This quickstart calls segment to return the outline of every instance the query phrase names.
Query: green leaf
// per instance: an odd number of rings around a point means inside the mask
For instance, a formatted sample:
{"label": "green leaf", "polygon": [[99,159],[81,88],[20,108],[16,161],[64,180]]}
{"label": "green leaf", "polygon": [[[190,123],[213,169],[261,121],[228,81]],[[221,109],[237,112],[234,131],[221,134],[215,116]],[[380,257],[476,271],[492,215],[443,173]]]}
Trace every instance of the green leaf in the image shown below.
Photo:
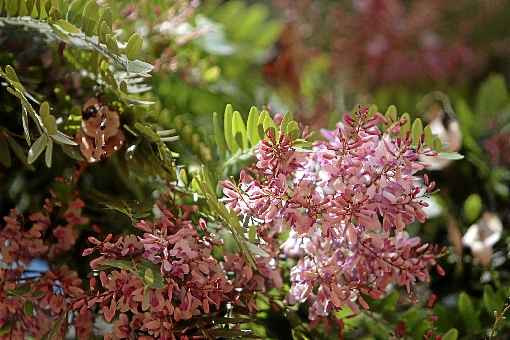
{"label": "green leaf", "polygon": [[110,30],[111,32],[111,28],[113,23],[113,17],[112,10],[109,8],[105,8],[102,13],[100,21],[102,24],[106,24]]}
{"label": "green leaf", "polygon": [[128,40],[127,45],[125,50],[127,55],[128,59],[133,60],[137,58],[138,57],[143,46],[143,41],[141,37],[136,33],[133,33]]}
{"label": "green leaf", "polygon": [[242,144],[242,149],[244,150],[248,148],[248,140],[247,136],[246,129],[243,119],[239,111],[235,111],[233,114],[232,127],[232,133],[235,139],[237,144],[241,146]]}
{"label": "green leaf", "polygon": [[24,314],[27,316],[33,316],[34,310],[34,306],[32,302],[28,300],[26,301],[25,302],[23,308]]}
{"label": "green leaf", "polygon": [[20,81],[14,69],[11,65],[7,65],[5,68],[5,73],[8,79],[9,80],[11,81],[20,83]]}
{"label": "green leaf", "polygon": [[371,117],[376,113],[378,112],[378,106],[374,104],[373,104],[369,106],[368,115],[370,117]]}
{"label": "green leaf", "polygon": [[145,283],[149,288],[159,289],[165,287],[165,282],[160,272],[160,266],[146,260],[144,260],[139,264],[140,268],[139,273],[143,279]]}
{"label": "green leaf", "polygon": [[6,4],[6,10],[8,15],[11,16],[15,16],[18,10],[18,1],[16,0],[8,0]]}
{"label": "green leaf", "polygon": [[[126,69],[127,72],[139,74],[147,74],[151,72],[153,68],[151,64],[144,62],[140,60],[132,60],[128,62]],[[117,46],[117,44],[115,41],[115,46]]]}
{"label": "green leaf", "polygon": [[5,138],[1,135],[0,136],[0,164],[1,164],[7,168],[11,167],[12,162],[9,150],[8,144]]}
{"label": "green leaf", "polygon": [[441,152],[439,151],[443,150],[443,144],[440,138],[436,136],[434,136],[433,145],[433,149],[437,152]]}
{"label": "green leaf", "polygon": [[268,129],[273,128],[275,131],[275,133],[277,129],[276,125],[269,114],[269,112],[265,110],[263,110],[260,115],[259,118],[258,125],[262,125],[264,134],[264,138],[266,133]]}
{"label": "green leaf", "polygon": [[404,113],[400,118],[406,122],[401,126],[399,134],[402,138],[403,137],[411,130],[411,118],[409,114],[410,113]]}
{"label": "green leaf", "polygon": [[28,154],[27,159],[28,164],[31,164],[37,160],[37,159],[45,149],[48,143],[48,138],[46,134],[42,134],[34,143],[29,150]]}
{"label": "green leaf", "polygon": [[451,160],[459,160],[464,158],[464,156],[463,155],[456,152],[441,152],[437,155],[441,158]]}
{"label": "green leaf", "polygon": [[31,144],[31,140],[29,128],[28,113],[26,108],[24,107],[26,106],[22,106],[22,122],[24,133],[25,138],[28,145],[30,146]]}
{"label": "green leaf", "polygon": [[508,103],[509,99],[506,85],[504,77],[500,75],[492,75],[482,84],[478,92],[477,101],[477,113],[482,116],[485,115],[493,116],[495,114],[503,110]]}
{"label": "green leaf", "polygon": [[154,274],[152,270],[153,269],[147,268],[144,273],[144,279],[145,283],[149,285],[149,286],[153,284],[154,282]]}
{"label": "green leaf", "polygon": [[39,111],[43,125],[46,129],[49,135],[50,134],[51,135],[56,134],[57,130],[56,118],[52,115],[50,113],[50,108],[48,102],[44,101],[46,102],[41,103]]}
{"label": "green leaf", "polygon": [[213,126],[214,136],[215,142],[218,148],[219,155],[223,158],[226,152],[226,147],[225,142],[224,133],[221,127],[219,116],[216,111],[213,114]]}
{"label": "green leaf", "polygon": [[90,36],[94,35],[94,31],[96,26],[99,13],[99,8],[97,4],[96,5],[96,0],[90,0],[85,6],[83,10],[82,19],[81,25],[85,34]]}
{"label": "green leaf", "polygon": [[418,118],[413,122],[411,132],[412,138],[412,142],[414,146],[418,146],[418,145],[420,142],[421,137],[423,133],[423,124],[420,118]]}
{"label": "green leaf", "polygon": [[397,109],[394,105],[390,105],[387,109],[385,114],[385,118],[389,120],[390,123],[397,121]]}
{"label": "green leaf", "polygon": [[284,115],[280,124],[280,128],[282,131],[286,131],[286,128],[289,123],[293,121],[293,116],[290,112],[286,112]]}
{"label": "green leaf", "polygon": [[458,334],[458,333],[457,329],[453,328],[452,328],[446,332],[441,338],[443,340],[457,340]]}
{"label": "green leaf", "polygon": [[239,146],[235,140],[233,133],[233,110],[232,105],[228,104],[226,107],[224,115],[224,134],[226,143],[229,150],[233,153],[237,152],[239,150]]}
{"label": "green leaf", "polygon": [[458,304],[458,308],[461,316],[467,329],[469,329],[472,331],[476,331],[480,329],[480,322],[478,318],[478,314],[476,311],[472,301],[470,297],[465,292],[461,292],[459,296]]}
{"label": "green leaf", "polygon": [[257,123],[258,125],[259,114],[258,110],[256,107],[252,106],[249,112],[247,123],[247,132],[250,143],[254,146],[255,145],[260,141],[261,137],[259,134],[258,127]]}
{"label": "green leaf", "polygon": [[77,146],[78,144],[71,139],[66,135],[60,131],[56,131],[56,133],[49,136],[54,140],[54,141],[60,144],[68,145],[73,146]]}
{"label": "green leaf", "polygon": [[48,139],[48,144],[46,148],[45,155],[45,162],[47,167],[51,169],[52,161],[53,147],[53,143],[52,139]]}
{"label": "green leaf", "polygon": [[81,30],[77,27],[75,26],[71,23],[65,20],[61,19],[60,19],[56,21],[55,25],[56,25],[64,31],[73,34],[77,34],[81,32]]}
{"label": "green leaf", "polygon": [[424,140],[426,145],[432,148],[433,148],[434,144],[434,135],[430,126],[428,124],[424,129]]}
{"label": "green leaf", "polygon": [[470,223],[474,221],[480,214],[482,209],[482,202],[481,197],[477,194],[473,193],[475,194],[472,194],[465,200],[463,208],[464,212],[464,215],[468,223]]}
{"label": "green leaf", "polygon": [[0,336],[4,336],[11,332],[12,325],[10,323],[6,323],[1,327],[0,328]]}
{"label": "green leaf", "polygon": [[298,139],[300,135],[300,131],[298,123],[296,121],[292,121],[286,126],[285,133],[293,140]]}
{"label": "green leaf", "polygon": [[501,307],[502,303],[499,299],[497,295],[495,293],[491,285],[486,285],[484,286],[483,297],[483,302],[486,309],[489,313],[492,316],[495,311],[499,311]]}
{"label": "green leaf", "polygon": [[108,259],[101,261],[101,265],[131,271],[133,270],[133,265],[130,261],[117,259]]}
{"label": "green leaf", "polygon": [[60,144],[60,146],[62,150],[64,153],[65,154],[72,159],[79,161],[83,161],[84,159],[82,155],[77,148],[75,148],[65,144]]}
{"label": "green leaf", "polygon": [[14,153],[15,155],[23,164],[28,165],[27,159],[25,155],[25,150],[15,139],[8,135],[7,136],[7,141],[11,149]]}

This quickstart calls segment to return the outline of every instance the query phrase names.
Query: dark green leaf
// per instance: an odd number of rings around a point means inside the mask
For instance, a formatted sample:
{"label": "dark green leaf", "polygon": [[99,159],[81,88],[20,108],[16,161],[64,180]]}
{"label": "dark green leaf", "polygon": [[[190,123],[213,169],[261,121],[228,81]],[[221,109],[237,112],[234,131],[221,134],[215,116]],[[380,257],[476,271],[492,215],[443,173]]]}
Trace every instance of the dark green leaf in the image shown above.
{"label": "dark green leaf", "polygon": [[458,305],[459,312],[462,318],[467,329],[469,329],[472,331],[477,331],[480,327],[480,322],[478,318],[478,314],[469,295],[463,292],[459,294]]}
{"label": "dark green leaf", "polygon": [[0,134],[0,164],[8,168],[11,166],[12,162],[7,141],[6,141],[5,137]]}
{"label": "dark green leaf", "polygon": [[27,160],[25,153],[25,149],[13,138],[11,136],[7,135],[7,141],[11,149],[19,160],[23,163],[23,164],[28,165]]}
{"label": "dark green leaf", "polygon": [[30,317],[33,316],[34,308],[34,306],[32,302],[28,300],[24,302],[23,310],[25,315]]}

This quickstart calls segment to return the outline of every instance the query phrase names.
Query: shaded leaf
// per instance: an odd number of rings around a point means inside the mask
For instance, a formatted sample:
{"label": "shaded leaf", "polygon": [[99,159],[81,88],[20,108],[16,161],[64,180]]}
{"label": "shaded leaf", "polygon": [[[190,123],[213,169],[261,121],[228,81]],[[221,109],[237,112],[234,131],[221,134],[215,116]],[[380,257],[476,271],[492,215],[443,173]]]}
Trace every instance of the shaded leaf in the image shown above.
{"label": "shaded leaf", "polygon": [[5,138],[1,135],[0,136],[0,164],[8,168],[10,167],[12,163],[11,156],[9,150],[8,144]]}
{"label": "shaded leaf", "polygon": [[32,164],[41,154],[45,149],[48,143],[48,138],[46,134],[42,134],[33,144],[29,150],[27,158],[27,162],[28,164]]}

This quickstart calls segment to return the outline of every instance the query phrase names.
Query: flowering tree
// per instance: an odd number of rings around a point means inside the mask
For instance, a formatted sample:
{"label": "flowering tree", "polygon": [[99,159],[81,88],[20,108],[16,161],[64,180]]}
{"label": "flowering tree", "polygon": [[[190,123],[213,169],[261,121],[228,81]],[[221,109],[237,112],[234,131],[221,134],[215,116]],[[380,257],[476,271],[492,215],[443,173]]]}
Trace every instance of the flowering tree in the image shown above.
{"label": "flowering tree", "polygon": [[[161,100],[147,84],[154,66],[137,58],[146,44],[140,34],[123,31],[117,11],[157,43],[144,48],[159,51],[164,44],[185,45],[183,35],[167,36],[168,22],[178,23],[188,40],[201,35],[189,25],[196,5],[178,2],[158,7],[154,12],[161,25],[151,26],[142,8],[153,10],[146,0],[137,7],[114,1],[109,8],[96,1],[0,1],[0,40],[5,48],[0,53],[0,111],[7,117],[0,125],[0,161],[2,174],[0,206],[4,219],[0,226],[0,339],[104,338],[109,339],[189,339],[246,338],[254,335],[270,311],[283,311],[290,321],[299,308],[307,309],[307,326],[342,325],[344,319],[337,313],[362,313],[377,301],[392,295],[396,286],[404,287],[412,298],[417,283],[429,281],[432,266],[441,275],[445,273],[437,261],[443,250],[408,234],[405,229],[414,222],[425,222],[424,200],[436,187],[423,172],[431,158],[453,156],[442,152],[444,146],[418,118],[413,122],[408,114],[399,116],[392,105],[383,116],[375,107],[360,106],[320,139],[290,116],[252,108],[245,116],[228,105],[223,116],[213,114],[209,144],[188,123],[196,118],[179,120],[165,106],[165,101],[180,102],[181,96]],[[191,86],[189,76],[215,73],[196,56],[235,51],[211,22],[197,14],[195,21],[214,31],[222,49],[202,42],[191,49],[182,68],[169,48],[155,59],[159,79],[150,84],[159,84],[169,71],[184,74],[181,86]],[[206,90],[213,94],[224,83],[218,82]],[[295,333],[314,334],[300,324]],[[261,20],[260,10],[243,8]],[[234,11],[236,7],[227,7],[218,18]],[[240,52],[232,59],[248,58]],[[244,35],[256,40],[257,33]]]}

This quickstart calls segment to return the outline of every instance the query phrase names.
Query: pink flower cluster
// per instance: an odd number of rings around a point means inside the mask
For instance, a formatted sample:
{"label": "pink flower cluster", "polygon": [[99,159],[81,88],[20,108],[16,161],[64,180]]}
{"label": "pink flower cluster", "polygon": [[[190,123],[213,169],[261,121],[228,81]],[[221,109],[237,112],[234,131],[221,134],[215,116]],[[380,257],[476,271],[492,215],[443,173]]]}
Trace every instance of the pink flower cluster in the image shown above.
{"label": "pink flower cluster", "polygon": [[403,285],[410,292],[416,281],[429,281],[429,268],[436,265],[438,249],[407,235],[406,226],[415,221],[424,222],[426,217],[423,209],[427,204],[419,199],[433,190],[435,184],[424,177],[425,190],[416,174],[425,167],[420,161],[420,155],[434,156],[435,152],[420,142],[414,146],[409,135],[399,136],[400,127],[406,122],[397,122],[385,133],[379,127],[386,119],[380,114],[370,115],[366,109],[361,109],[353,115],[346,115],[335,131],[323,131],[327,141],[316,142],[311,150],[300,150],[293,146],[293,141],[284,134],[269,134],[257,149],[257,164],[241,172],[239,185],[229,181],[224,182],[224,200],[229,208],[258,224],[260,230],[272,229],[276,234],[290,227],[290,237],[281,247],[287,256],[298,257],[298,264],[291,269],[290,302],[310,302],[310,319],[326,316],[332,311],[347,306],[356,312],[359,306],[369,308],[362,295],[380,298],[391,284]]}
{"label": "pink flower cluster", "polygon": [[[61,203],[53,193],[50,199],[46,199],[42,210],[31,214],[26,219],[14,210],[3,218],[5,224],[0,226],[0,328],[2,332],[0,338],[21,339],[30,335],[38,338],[51,333],[56,337],[64,337],[68,327],[68,315],[72,315],[72,305],[75,300],[83,297],[82,281],[75,272],[66,265],[53,264],[47,269],[30,267],[32,261],[38,259],[42,261],[55,260],[73,248],[79,235],[79,230],[81,226],[89,223],[87,218],[82,216],[83,201],[77,197],[71,198],[69,203]],[[74,316],[73,322],[76,328],[76,334],[81,338],[86,338],[91,334],[92,320],[86,310],[84,314]]]}
{"label": "pink flower cluster", "polygon": [[[112,339],[123,339],[136,337],[140,339],[184,339],[198,330],[195,326],[183,327],[181,321],[199,319],[205,315],[211,315],[215,312],[223,312],[232,305],[250,309],[254,307],[254,302],[246,296],[253,297],[255,291],[264,291],[267,285],[273,284],[271,275],[254,273],[242,260],[242,256],[235,254],[225,255],[225,264],[212,255],[213,247],[222,245],[208,230],[205,220],[199,218],[197,226],[192,222],[197,206],[181,206],[172,211],[161,204],[158,207],[161,215],[156,221],[152,222],[142,220],[135,226],[143,232],[143,236],[128,235],[119,237],[115,242],[110,234],[102,242],[90,236],[89,242],[94,246],[83,251],[86,256],[98,251],[101,256],[91,261],[91,266],[99,272],[99,284],[94,276],[90,284],[92,291],[91,295],[76,303],[75,307],[84,310],[93,308],[98,304],[107,322],[114,321],[113,332],[106,337]],[[119,268],[107,271],[108,266]]]}

